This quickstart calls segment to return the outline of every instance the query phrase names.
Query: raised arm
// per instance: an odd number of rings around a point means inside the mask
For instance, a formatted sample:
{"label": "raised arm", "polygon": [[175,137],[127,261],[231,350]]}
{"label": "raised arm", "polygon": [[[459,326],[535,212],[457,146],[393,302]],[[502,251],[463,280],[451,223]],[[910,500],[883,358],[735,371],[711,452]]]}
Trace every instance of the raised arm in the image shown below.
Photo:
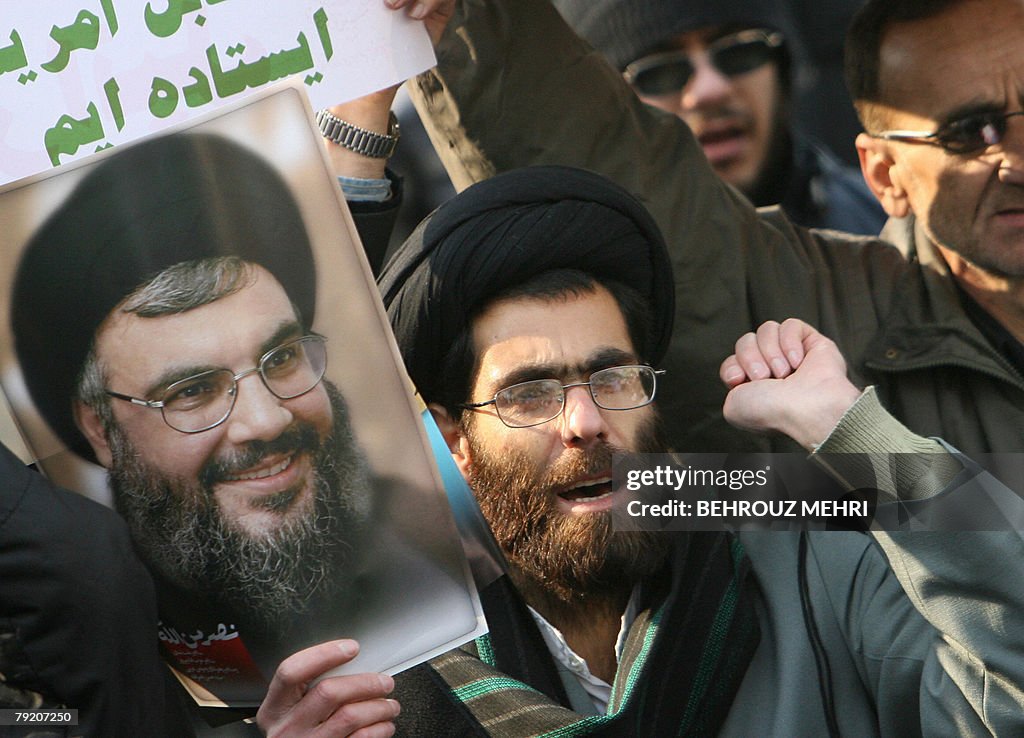
{"label": "raised arm", "polygon": [[[714,200],[731,190],[717,179],[687,127],[675,117],[643,105],[605,58],[576,36],[547,0],[461,0],[450,13],[451,0],[420,0],[425,7],[443,8],[452,16],[437,45],[438,68],[419,77],[410,92],[457,189],[503,170],[536,164],[568,164],[599,171],[636,194],[646,203],[667,235],[681,224],[692,225],[706,207],[700,200],[705,186]],[[751,216],[754,210],[736,194],[735,198]]]}
{"label": "raised arm", "polygon": [[[714,174],[693,134],[678,117],[644,105],[602,55],[577,38],[547,0],[460,0],[437,47],[438,69],[419,76],[410,92],[457,189],[507,169],[537,164],[574,165],[604,174],[637,196],[651,212],[668,242],[677,289],[674,337],[664,364],[669,377],[686,377],[685,385],[668,378],[658,397],[671,445],[679,451],[730,451],[753,447],[759,441],[730,429],[720,418],[724,391],[716,376],[719,362],[731,351],[732,339],[767,319],[796,316],[828,330],[856,362],[871,338],[880,316],[889,314],[894,285],[905,267],[898,252],[874,241],[834,246],[835,235],[812,234],[791,225],[779,210],[759,214],[748,201]],[[835,303],[837,295],[869,295],[852,311]]]}
{"label": "raised arm", "polygon": [[[920,701],[920,725],[925,735],[964,731],[970,734],[1016,735],[1024,732],[1024,599],[1018,583],[1024,575],[1024,501],[992,476],[941,442],[912,434],[884,410],[871,390],[860,393],[846,377],[845,362],[833,343],[804,322],[793,320],[767,324],[737,340],[735,353],[722,362],[720,377],[730,389],[723,412],[728,420],[750,430],[787,433],[800,442],[828,472],[852,488],[878,486],[882,499],[935,505],[948,529],[940,531],[872,531],[909,600],[934,629],[920,673],[897,666],[889,671],[891,682],[879,677],[875,682],[880,712],[904,695]],[[852,633],[853,641],[896,642],[906,624],[887,616],[887,604],[865,595],[856,601],[863,612],[843,616],[871,633]],[[956,530],[957,523],[967,526],[962,510],[999,530]],[[867,674],[880,668],[873,663],[864,667]]]}
{"label": "raised arm", "polygon": [[[324,145],[334,173],[338,177],[356,225],[372,271],[376,275],[382,267],[398,214],[402,198],[401,180],[386,170],[390,155],[382,142],[398,137],[397,119],[393,119],[391,110],[400,84],[355,99],[328,107],[324,118],[331,127],[331,131],[344,143],[355,144],[346,146],[324,136]],[[446,22],[445,11],[429,9],[420,5],[399,0],[386,3],[395,12],[407,13],[410,17],[422,21],[432,38],[438,38]],[[372,141],[373,156],[358,150],[360,142]],[[359,130],[380,138],[369,139],[357,134]],[[451,0],[448,0],[447,15],[451,13]]]}

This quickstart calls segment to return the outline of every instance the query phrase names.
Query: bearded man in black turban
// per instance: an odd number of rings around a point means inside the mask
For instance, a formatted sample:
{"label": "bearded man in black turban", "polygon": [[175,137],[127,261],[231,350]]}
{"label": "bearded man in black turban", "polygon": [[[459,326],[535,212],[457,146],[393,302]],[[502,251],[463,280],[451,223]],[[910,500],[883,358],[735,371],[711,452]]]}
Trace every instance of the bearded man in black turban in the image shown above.
{"label": "bearded man in black turban", "polygon": [[[1020,525],[1008,536],[935,537],[900,531],[742,531],[735,534],[723,523],[661,533],[661,514],[637,512],[627,484],[612,485],[612,457],[628,475],[638,470],[636,452],[662,451],[654,402],[673,311],[674,292],[662,239],[637,200],[595,174],[559,166],[512,171],[475,185],[433,213],[386,266],[379,284],[400,349],[508,564],[508,572],[480,592],[490,634],[397,676],[393,694],[402,706],[394,725],[401,735],[577,736],[928,735],[956,732],[1018,734],[1024,701],[1012,634],[1022,633],[1019,594],[989,562],[1021,558]],[[906,450],[913,463],[881,464],[881,496],[944,506],[1014,510],[1024,520],[1021,499],[935,440],[918,437],[886,414],[871,388],[861,393],[850,381],[837,347],[805,323],[796,319],[743,334],[721,366],[721,378],[731,389],[724,414],[741,427],[782,432],[804,445],[847,489],[870,486],[878,476],[864,449]],[[285,716],[295,720],[331,709],[371,710],[357,693],[310,693],[299,698]],[[277,683],[284,692],[301,695],[313,668]],[[770,357],[789,360],[789,372],[763,374]],[[612,511],[625,508],[632,525],[613,530]]]}
{"label": "bearded man in black turban", "polygon": [[[510,572],[481,593],[491,635],[398,677],[396,695],[403,707],[398,729],[417,735],[455,735],[476,723],[494,734],[533,734],[581,723],[600,710],[618,711],[600,730],[617,735],[628,726],[642,726],[644,735],[668,735],[690,709],[703,724],[713,725],[732,698],[758,634],[750,607],[741,607],[720,632],[711,635],[713,619],[731,591],[745,604],[751,592],[744,559],[734,560],[726,535],[710,534],[671,544],[654,532],[613,532],[611,466],[613,454],[664,451],[653,406],[658,365],[670,337],[674,298],[670,267],[661,235],[643,207],[625,191],[592,173],[561,167],[541,167],[507,173],[467,189],[424,221],[386,267],[378,283],[408,371],[433,412],[507,560]],[[651,652],[642,644],[654,636],[661,617],[672,617],[696,644],[731,642],[727,658],[672,648],[663,637]],[[685,694],[708,668],[717,672],[719,688],[688,705],[672,695]],[[649,659],[657,677],[630,684],[623,676]],[[615,646],[625,610],[628,614],[618,655]],[[578,667],[552,654],[572,654]],[[471,693],[464,688],[472,684],[489,685]]]}

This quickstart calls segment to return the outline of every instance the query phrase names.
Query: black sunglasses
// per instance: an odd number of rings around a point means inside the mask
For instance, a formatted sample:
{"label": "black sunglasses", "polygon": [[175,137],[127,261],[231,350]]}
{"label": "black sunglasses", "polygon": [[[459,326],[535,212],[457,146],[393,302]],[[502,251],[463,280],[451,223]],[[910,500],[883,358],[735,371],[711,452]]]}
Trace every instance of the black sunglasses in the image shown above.
{"label": "black sunglasses", "polygon": [[925,143],[939,146],[950,153],[965,155],[976,153],[1001,142],[1006,135],[1009,118],[1024,115],[1024,110],[1007,113],[992,111],[973,114],[945,123],[932,132],[924,131],[893,130],[872,134],[875,138],[915,143]]}
{"label": "black sunglasses", "polygon": [[[710,44],[707,49],[711,64],[724,75],[731,77],[757,69],[775,58],[776,50],[784,43],[781,33],[752,29],[739,32],[719,39]],[[695,67],[688,53],[682,50],[674,50],[648,55],[629,64],[623,72],[624,78],[640,95],[654,96],[677,92],[685,87],[695,72]]]}

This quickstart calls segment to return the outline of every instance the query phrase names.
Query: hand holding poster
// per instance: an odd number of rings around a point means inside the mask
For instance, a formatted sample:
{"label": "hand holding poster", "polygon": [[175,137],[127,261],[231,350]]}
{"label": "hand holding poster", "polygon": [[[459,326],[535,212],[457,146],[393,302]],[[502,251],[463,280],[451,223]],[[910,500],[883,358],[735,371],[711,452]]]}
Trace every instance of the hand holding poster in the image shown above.
{"label": "hand holding poster", "polygon": [[5,8],[0,27],[0,130],[5,130],[0,158],[0,183],[11,181],[181,122],[274,81],[293,76],[301,81],[317,109],[399,83],[433,64],[433,53],[423,25],[385,7],[381,0],[292,0],[276,3],[251,0],[52,0],[42,4],[13,4]]}
{"label": "hand holding poster", "polygon": [[483,618],[413,398],[352,223],[333,178],[298,82],[187,126],[8,187],[0,193],[0,221],[7,245],[0,259],[0,381],[34,454],[49,477],[98,498],[108,489],[157,585],[163,652],[198,699],[238,704],[258,704],[277,662],[309,644],[340,637],[356,638],[362,650],[344,671],[396,671],[480,634]]}

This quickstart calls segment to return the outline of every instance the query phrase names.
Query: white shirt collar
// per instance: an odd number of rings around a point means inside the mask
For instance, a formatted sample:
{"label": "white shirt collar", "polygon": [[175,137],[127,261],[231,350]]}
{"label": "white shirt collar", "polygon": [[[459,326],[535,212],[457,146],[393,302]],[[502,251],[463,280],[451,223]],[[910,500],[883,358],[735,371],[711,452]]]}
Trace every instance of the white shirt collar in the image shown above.
{"label": "white shirt collar", "polygon": [[[559,666],[563,680],[574,677],[592,701],[597,710],[597,714],[605,714],[611,695],[612,685],[591,673],[586,661],[569,646],[562,633],[545,619],[539,612],[528,606],[530,612],[537,624],[547,647]],[[620,628],[616,641],[615,649],[616,661],[620,659],[628,632],[637,614],[637,589],[634,588],[620,622]],[[579,712],[591,713],[591,711],[573,701],[573,709]],[[571,700],[575,691],[566,685]]]}

